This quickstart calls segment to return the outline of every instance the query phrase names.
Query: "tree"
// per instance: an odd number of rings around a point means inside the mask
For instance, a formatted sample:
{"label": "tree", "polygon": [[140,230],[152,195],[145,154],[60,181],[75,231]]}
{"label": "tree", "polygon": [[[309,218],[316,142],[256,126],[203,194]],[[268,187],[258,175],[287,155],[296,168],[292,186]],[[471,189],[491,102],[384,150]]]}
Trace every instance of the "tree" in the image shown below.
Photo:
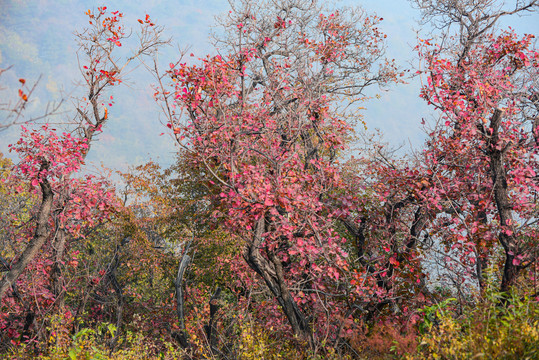
{"label": "tree", "polygon": [[[539,56],[533,45],[533,35],[525,35],[519,38],[512,30],[497,32],[495,26],[499,17],[537,9],[537,1],[518,2],[512,10],[499,9],[492,1],[467,2],[417,1],[427,18],[440,19],[442,34],[439,44],[429,40],[422,40],[418,48],[425,65],[426,82],[420,95],[441,113],[441,120],[430,133],[424,156],[426,169],[436,190],[431,192],[428,207],[439,214],[433,226],[449,254],[450,249],[458,254],[459,259],[471,272],[483,289],[483,274],[486,268],[497,263],[496,253],[500,246],[503,250],[501,283],[500,290],[506,292],[516,283],[519,272],[537,263],[537,227],[534,220],[537,216],[537,119],[538,99],[537,95]],[[458,33],[452,37],[448,27],[453,24],[459,26]]]}
{"label": "tree", "polygon": [[[117,11],[107,14],[106,7],[99,7],[97,13],[88,12],[90,27],[78,35],[82,54],[81,72],[85,82],[86,95],[77,105],[73,123],[69,132],[58,135],[55,129],[51,129],[46,125],[36,130],[23,129],[22,138],[10,148],[17,152],[21,159],[12,172],[12,181],[29,184],[42,200],[28,229],[33,233],[23,251],[12,259],[8,270],[0,282],[0,298],[6,306],[5,295],[26,268],[33,263],[45,269],[49,278],[39,282],[40,291],[47,294],[48,301],[43,308],[56,304],[63,308],[63,296],[66,291],[61,269],[65,267],[64,255],[70,241],[85,236],[87,230],[110,218],[116,203],[114,192],[106,182],[90,176],[76,178],[74,174],[80,169],[95,137],[102,132],[102,128],[109,119],[107,105],[112,106],[112,96],[107,94],[110,88],[121,83],[129,64],[138,57],[151,54],[157,47],[164,44],[160,39],[161,29],[155,27],[148,16],[140,22],[140,43],[131,56],[124,60],[117,58],[115,50],[122,45],[122,41],[128,36],[121,22],[123,15]],[[27,101],[27,94],[20,91],[22,102]],[[11,190],[20,191],[21,185],[12,185]],[[24,102],[17,114],[16,121],[24,107]],[[49,240],[51,247],[43,247]]]}
{"label": "tree", "polygon": [[294,333],[313,343],[312,324],[316,323],[319,333],[340,325],[333,315],[339,311],[334,301],[346,297],[341,289],[340,272],[347,267],[347,254],[343,247],[344,239],[335,232],[336,207],[342,204],[332,196],[342,188],[337,161],[351,135],[351,128],[341,110],[347,105],[363,97],[363,89],[372,84],[387,84],[397,79],[393,63],[383,58],[383,35],[376,26],[382,19],[357,9],[328,9],[313,1],[282,1],[278,6],[261,1],[242,1],[232,4],[232,10],[219,21],[226,35],[216,38],[216,45],[228,54],[201,58],[201,65],[172,64],[169,73],[174,83],[172,92],[163,86],[162,75],[157,75],[161,87],[155,96],[163,103],[169,119],[167,126],[172,130],[179,144],[188,151],[185,161],[203,171],[208,182],[219,187],[223,208],[217,215],[229,224],[234,235],[244,242],[243,257],[250,269],[258,274],[281,307]]}
{"label": "tree", "polygon": [[[107,15],[107,7],[99,7],[97,13],[86,12],[91,27],[77,34],[81,54],[86,65],[82,65],[80,70],[84,80],[87,95],[78,101],[74,123],[75,127],[72,131],[77,133],[90,144],[96,135],[100,133],[108,120],[108,107],[112,106],[113,96],[108,94],[110,88],[121,84],[125,75],[132,61],[145,56],[151,56],[158,48],[167,43],[160,38],[162,29],[156,26],[147,14],[143,20],[139,19],[140,26],[139,43],[130,56],[122,58],[117,56],[118,48],[122,46],[122,42],[130,36],[122,22],[123,14],[118,11],[114,11]],[[59,297],[62,292],[61,264],[66,244],[66,235],[62,221],[54,220],[60,225],[54,240],[56,249],[54,270],[53,271],[55,295]],[[56,218],[61,218],[63,206],[60,206],[58,211],[54,214]],[[60,204],[71,196],[64,193],[59,200]],[[89,152],[83,151],[83,160]]]}

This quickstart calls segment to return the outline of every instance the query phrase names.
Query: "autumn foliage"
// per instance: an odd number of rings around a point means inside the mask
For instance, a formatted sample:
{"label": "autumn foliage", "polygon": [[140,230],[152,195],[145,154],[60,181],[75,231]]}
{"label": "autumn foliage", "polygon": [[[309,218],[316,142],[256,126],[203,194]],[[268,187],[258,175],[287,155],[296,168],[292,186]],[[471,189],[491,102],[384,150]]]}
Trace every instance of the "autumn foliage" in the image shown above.
{"label": "autumn foliage", "polygon": [[[223,31],[215,39],[221,46],[218,55],[172,59],[162,72],[155,51],[168,42],[161,40],[161,30],[147,14],[137,21],[140,43],[126,59],[117,54],[131,31],[124,23],[123,14],[103,7],[87,11],[88,27],[78,33],[84,96],[74,100],[73,121],[54,127],[23,116],[34,91],[23,78],[3,128],[24,122],[19,140],[9,148],[15,164],[0,154],[0,270],[0,353],[12,358],[188,358],[251,359],[452,358],[537,356],[539,237],[537,223],[539,124],[537,87],[539,59],[532,36],[492,27],[499,17],[536,9],[535,0],[501,12],[488,1],[458,3],[415,1],[425,19],[439,19],[439,32],[430,39],[420,39],[415,49],[422,63],[416,74],[423,83],[419,96],[429,104],[438,120],[423,124],[427,139],[421,151],[399,157],[386,146],[363,133],[360,145],[355,132],[360,104],[367,101],[366,88],[403,83],[404,72],[384,53],[383,19],[359,9],[339,9],[312,1],[297,0],[278,2],[244,0],[217,20]],[[155,75],[154,98],[164,112],[166,129],[179,148],[175,165],[165,169],[153,162],[115,172],[115,182],[106,174],[88,175],[85,158],[109,121],[114,121],[112,88],[123,85],[127,71],[137,58]],[[458,34],[450,32],[454,23],[461,25]]]}

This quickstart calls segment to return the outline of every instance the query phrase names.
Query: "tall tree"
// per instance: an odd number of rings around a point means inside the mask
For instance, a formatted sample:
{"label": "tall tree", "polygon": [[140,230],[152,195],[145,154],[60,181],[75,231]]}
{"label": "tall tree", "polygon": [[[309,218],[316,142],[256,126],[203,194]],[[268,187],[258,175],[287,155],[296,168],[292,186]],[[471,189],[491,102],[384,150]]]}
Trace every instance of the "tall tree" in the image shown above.
{"label": "tall tree", "polygon": [[377,27],[381,19],[367,14],[360,9],[331,9],[314,1],[293,0],[279,2],[249,1],[232,2],[231,11],[219,19],[225,35],[215,37],[217,47],[228,54],[203,58],[200,65],[172,64],[169,73],[174,83],[173,92],[162,87],[157,94],[169,116],[169,127],[189,155],[186,160],[201,168],[208,180],[221,188],[221,202],[224,206],[219,215],[229,224],[232,232],[244,242],[243,257],[250,269],[258,274],[279,304],[294,333],[308,341],[313,341],[312,323],[317,322],[319,331],[335,325],[337,308],[334,304],[335,297],[345,297],[339,287],[340,269],[346,268],[347,254],[343,247],[344,239],[335,232],[334,223],[336,216],[333,196],[342,187],[337,160],[351,135],[351,127],[343,111],[347,105],[364,97],[363,90],[371,84],[386,84],[397,80],[394,63],[384,58],[383,35]]}
{"label": "tall tree", "polygon": [[[514,8],[505,9],[496,2],[484,0],[455,2],[437,1],[417,1],[426,18],[440,25],[441,35],[434,40],[422,40],[418,48],[423,62],[427,81],[422,90],[421,96],[441,113],[441,119],[430,134],[425,154],[425,163],[437,188],[430,202],[430,208],[442,210],[435,223],[436,231],[441,237],[449,254],[449,248],[458,254],[460,262],[472,269],[480,287],[484,285],[483,274],[487,266],[496,264],[496,249],[499,245],[503,250],[501,291],[506,292],[514,285],[518,275],[523,270],[537,263],[538,230],[535,222],[538,207],[536,197],[539,186],[536,175],[538,146],[537,139],[539,56],[533,45],[533,35],[517,36],[513,30],[498,31],[496,25],[502,16],[537,10],[538,1],[516,2]],[[453,25],[457,26],[456,34],[452,32]]]}
{"label": "tall tree", "polygon": [[[116,54],[124,39],[129,36],[122,22],[123,15],[117,11],[108,14],[106,7],[100,7],[96,13],[88,11],[90,27],[78,34],[80,48],[81,71],[87,96],[77,101],[73,121],[66,126],[70,132],[61,133],[46,125],[34,130],[23,129],[21,139],[10,148],[20,155],[20,161],[13,169],[10,183],[12,191],[21,191],[21,184],[28,183],[32,192],[36,193],[41,200],[39,206],[24,228],[28,230],[26,236],[13,239],[17,244],[14,248],[23,247],[19,254],[13,254],[0,283],[0,298],[2,306],[12,310],[2,313],[2,330],[11,327],[15,335],[19,330],[16,324],[6,320],[10,313],[18,313],[18,317],[25,317],[25,311],[30,322],[24,326],[26,331],[31,324],[37,311],[44,313],[53,305],[63,306],[63,298],[66,291],[66,283],[63,278],[63,269],[76,263],[71,261],[71,254],[66,260],[65,251],[69,244],[69,239],[80,239],[86,235],[88,229],[110,218],[113,209],[117,203],[114,192],[106,181],[99,180],[92,176],[73,176],[81,168],[93,142],[109,119],[107,106],[111,106],[112,96],[108,93],[111,87],[120,84],[131,61],[141,56],[150,54],[163,43],[159,38],[161,30],[152,23],[148,16],[140,22],[140,43],[131,56],[121,60]],[[35,304],[31,307],[25,296],[17,296],[14,286],[19,280],[24,283],[27,279],[20,276],[26,268],[33,276]],[[26,101],[27,94],[21,90],[21,101]],[[25,303],[22,308],[17,303]]]}

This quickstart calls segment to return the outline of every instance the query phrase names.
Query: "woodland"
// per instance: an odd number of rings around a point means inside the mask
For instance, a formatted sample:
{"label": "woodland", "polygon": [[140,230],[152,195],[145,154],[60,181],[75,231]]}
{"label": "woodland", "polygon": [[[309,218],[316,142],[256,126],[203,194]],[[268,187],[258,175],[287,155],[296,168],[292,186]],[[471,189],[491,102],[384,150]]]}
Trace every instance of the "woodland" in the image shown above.
{"label": "woodland", "polygon": [[[47,121],[60,109],[50,105],[34,116],[26,111],[40,82],[21,78],[17,89],[2,86],[2,77],[14,69],[0,69],[0,91],[16,93],[16,101],[0,101],[0,130],[20,127],[20,138],[0,160],[0,358],[19,359],[539,359],[539,174],[539,54],[533,34],[520,34],[499,24],[539,10],[539,0],[519,0],[507,4],[494,0],[413,0],[413,5],[421,10],[423,28],[414,50],[422,66],[410,69],[386,57],[386,36],[380,28],[383,18],[362,10],[314,0],[231,0],[229,11],[215,20],[220,31],[213,40],[219,54],[203,55],[180,51],[163,70],[156,53],[170,44],[161,27],[146,13],[134,24],[125,24],[122,12],[104,6],[86,12],[88,23],[76,30],[80,76],[85,95],[74,100],[66,122],[58,126]],[[173,141],[178,147],[175,165],[164,168],[154,161],[122,171],[104,168],[101,174],[85,171],[85,159],[113,119],[108,110],[114,106],[113,89],[122,86],[135,63],[153,75],[151,86],[163,123],[164,141]],[[369,100],[368,89],[385,88],[420,77],[422,85],[419,96],[433,112],[427,120],[417,119],[417,131],[425,132],[426,141],[419,151],[401,154],[363,130],[361,108]],[[126,57],[118,50],[130,35],[140,42]]]}

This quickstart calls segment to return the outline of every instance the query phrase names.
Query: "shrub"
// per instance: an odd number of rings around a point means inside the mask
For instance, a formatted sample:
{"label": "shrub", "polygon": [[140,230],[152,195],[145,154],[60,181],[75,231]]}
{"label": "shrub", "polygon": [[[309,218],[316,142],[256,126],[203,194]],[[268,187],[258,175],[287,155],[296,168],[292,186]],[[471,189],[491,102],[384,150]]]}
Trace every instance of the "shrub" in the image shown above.
{"label": "shrub", "polygon": [[424,322],[427,326],[425,334],[420,337],[418,352],[408,358],[416,359],[539,359],[539,304],[536,298],[520,297],[512,295],[508,298],[503,299],[501,294],[490,292],[485,299],[474,306],[470,305],[465,308],[462,315],[457,317],[450,311],[439,305],[435,319],[426,317]]}

